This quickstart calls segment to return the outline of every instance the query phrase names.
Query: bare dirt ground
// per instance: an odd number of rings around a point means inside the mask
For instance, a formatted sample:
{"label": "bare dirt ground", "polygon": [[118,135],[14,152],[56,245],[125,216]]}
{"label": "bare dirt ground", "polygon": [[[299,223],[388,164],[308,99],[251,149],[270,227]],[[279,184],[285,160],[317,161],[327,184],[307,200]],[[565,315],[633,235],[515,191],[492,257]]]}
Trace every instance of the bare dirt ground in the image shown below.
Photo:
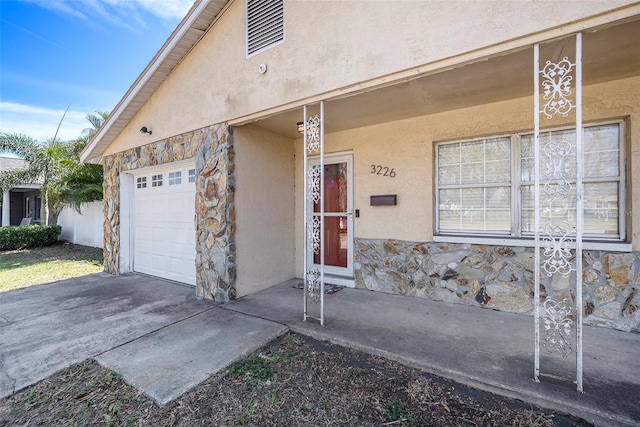
{"label": "bare dirt ground", "polygon": [[590,426],[587,422],[463,386],[389,360],[317,341],[296,334],[288,334],[232,366],[160,409],[138,390],[125,384],[118,375],[91,360],[72,366],[31,387],[0,401],[0,426],[270,426],[565,426]]}

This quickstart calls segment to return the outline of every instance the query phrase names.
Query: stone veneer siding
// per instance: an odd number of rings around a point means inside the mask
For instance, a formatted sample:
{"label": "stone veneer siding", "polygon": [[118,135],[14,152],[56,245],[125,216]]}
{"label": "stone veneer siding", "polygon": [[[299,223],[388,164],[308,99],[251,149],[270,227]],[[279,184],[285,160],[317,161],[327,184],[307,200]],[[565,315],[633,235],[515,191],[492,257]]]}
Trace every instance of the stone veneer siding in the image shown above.
{"label": "stone veneer siding", "polygon": [[146,167],[160,165],[195,157],[196,169],[196,200],[195,204],[196,222],[196,292],[198,297],[223,301],[234,299],[236,294],[235,287],[236,270],[235,259],[234,155],[232,129],[225,123],[207,127],[104,157],[103,207],[104,211],[104,270],[109,273],[119,274],[120,228],[120,173]]}
{"label": "stone veneer siding", "polygon": [[[419,243],[394,240],[362,239],[356,238],[355,243],[354,266],[356,287],[435,300],[490,308],[509,312],[532,315],[534,306],[534,248],[444,243]],[[585,324],[603,326],[626,331],[640,331],[640,284],[639,253],[610,253],[602,251],[583,251],[583,320]],[[545,275],[541,281],[541,300],[550,295],[557,301],[567,298],[576,298],[569,279],[556,274],[550,278]]]}

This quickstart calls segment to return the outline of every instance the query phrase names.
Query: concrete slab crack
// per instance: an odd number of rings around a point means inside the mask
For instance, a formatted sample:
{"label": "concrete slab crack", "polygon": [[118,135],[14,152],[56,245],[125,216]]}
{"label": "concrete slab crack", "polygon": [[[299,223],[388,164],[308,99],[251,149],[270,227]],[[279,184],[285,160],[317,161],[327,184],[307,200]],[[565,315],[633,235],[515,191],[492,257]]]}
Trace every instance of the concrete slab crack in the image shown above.
{"label": "concrete slab crack", "polygon": [[235,309],[232,307],[228,307],[220,306],[220,308],[229,311],[236,313],[241,314],[258,319],[266,321],[284,326],[288,328],[289,330],[290,326],[287,323],[281,322],[262,316],[260,316],[242,311],[237,309]]}
{"label": "concrete slab crack", "polygon": [[91,357],[95,359],[96,358],[115,349],[119,348],[126,345],[165,329],[174,325],[182,322],[209,311],[220,308],[219,306],[214,306],[204,309],[189,316],[182,318],[158,328],[131,339],[127,341],[110,348],[110,349],[95,354]]}

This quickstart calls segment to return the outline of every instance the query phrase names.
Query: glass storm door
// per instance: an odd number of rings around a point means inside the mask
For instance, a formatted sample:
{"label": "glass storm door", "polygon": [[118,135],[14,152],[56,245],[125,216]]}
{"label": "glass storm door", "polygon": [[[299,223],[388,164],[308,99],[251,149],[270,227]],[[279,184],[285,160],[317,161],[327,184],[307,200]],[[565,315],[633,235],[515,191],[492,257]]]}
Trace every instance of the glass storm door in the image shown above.
{"label": "glass storm door", "polygon": [[[324,238],[325,270],[327,274],[352,278],[353,274],[353,215],[352,154],[343,154],[341,155],[326,155],[324,169],[324,207],[325,213]],[[319,203],[313,203],[313,214],[321,212]],[[318,265],[320,261],[320,254],[313,254],[313,264]],[[311,164],[319,165],[318,159],[311,159]]]}

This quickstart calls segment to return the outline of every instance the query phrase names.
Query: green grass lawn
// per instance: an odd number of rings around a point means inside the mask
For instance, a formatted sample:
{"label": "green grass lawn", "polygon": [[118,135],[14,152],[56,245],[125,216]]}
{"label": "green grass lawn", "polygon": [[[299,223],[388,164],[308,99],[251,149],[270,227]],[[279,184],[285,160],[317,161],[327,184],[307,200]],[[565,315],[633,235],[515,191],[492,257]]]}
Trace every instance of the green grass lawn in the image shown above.
{"label": "green grass lawn", "polygon": [[59,280],[82,276],[103,270],[103,256],[102,249],[64,243],[60,243],[52,246],[21,250],[0,252],[0,292],[7,291],[40,284],[50,283]]}

